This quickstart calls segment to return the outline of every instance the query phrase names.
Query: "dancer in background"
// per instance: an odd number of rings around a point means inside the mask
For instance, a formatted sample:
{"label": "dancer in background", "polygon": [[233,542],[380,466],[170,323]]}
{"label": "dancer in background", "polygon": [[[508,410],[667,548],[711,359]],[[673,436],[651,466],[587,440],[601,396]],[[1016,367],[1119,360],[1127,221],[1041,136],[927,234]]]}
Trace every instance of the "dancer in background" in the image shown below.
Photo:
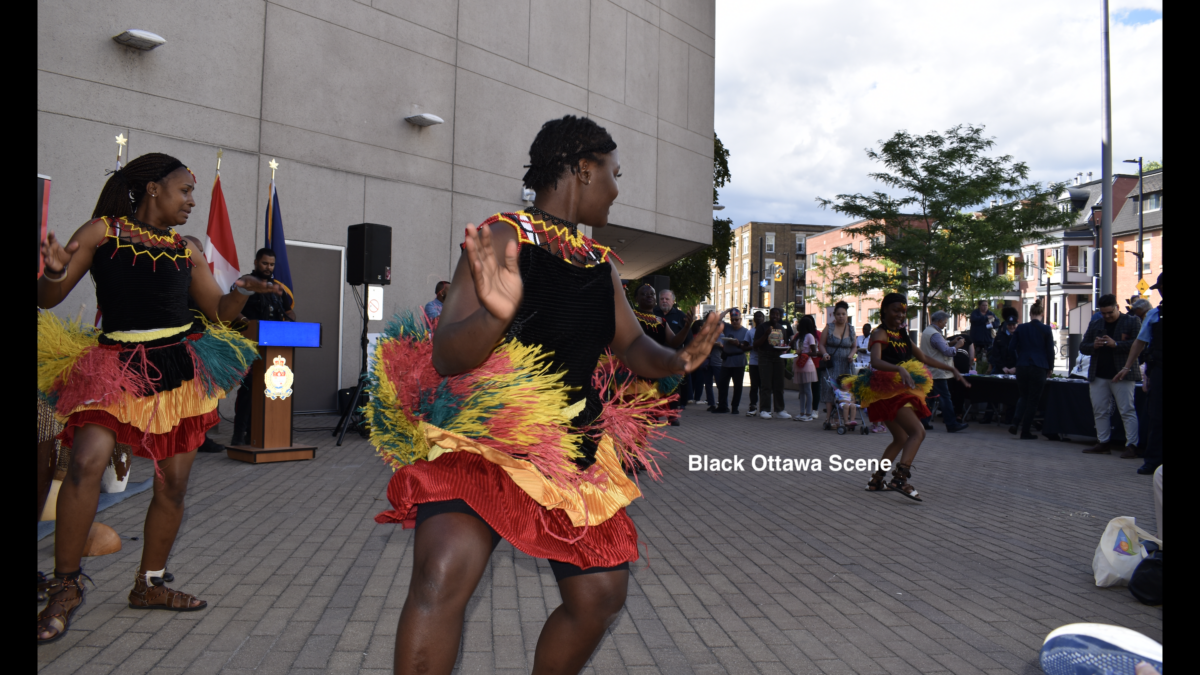
{"label": "dancer in background", "polygon": [[931,414],[923,401],[934,386],[927,367],[950,369],[957,380],[969,387],[959,371],[951,365],[934,361],[911,342],[907,329],[907,300],[900,293],[890,293],[883,299],[881,307],[882,325],[872,333],[870,342],[872,372],[857,376],[852,389],[860,403],[867,406],[870,421],[884,423],[894,438],[885,449],[882,458],[894,463],[893,478],[885,484],[886,470],[881,469],[872,474],[867,491],[893,490],[917,501],[922,501],[917,489],[907,481],[911,476],[911,466],[926,434],[920,419]]}
{"label": "dancer in background", "polygon": [[500,213],[466,230],[464,246],[437,328],[430,336],[426,323],[411,316],[394,322],[377,346],[372,394],[368,410],[373,442],[396,471],[387,490],[393,508],[376,519],[415,527],[412,578],[397,631],[394,667],[397,673],[450,673],[458,653],[466,605],[502,537],[524,553],[549,560],[564,602],[549,615],[537,644],[533,672],[576,673],[583,667],[624,604],[631,561],[638,558],[636,529],[624,508],[641,494],[619,465],[640,460],[654,477],[651,418],[665,413],[666,399],[625,395],[634,376],[657,379],[689,372],[707,360],[722,323],[713,314],[687,348],[674,352],[645,334],[625,296],[610,250],[579,233],[577,223],[601,228],[618,193],[619,159],[612,137],[591,119],[568,116],[545,123],[533,143],[524,184],[537,192],[534,206],[521,213]]}
{"label": "dancer in background", "polygon": [[[97,508],[101,477],[117,442],[129,445],[136,455],[155,461],[154,493],[147,513],[141,564],[128,599],[131,609],[202,610],[206,602],[165,586],[167,560],[181,521],[190,469],[207,430],[218,424],[217,401],[238,383],[257,355],[254,343],[217,322],[235,319],[252,293],[280,293],[274,285],[244,276],[228,294],[218,287],[198,247],[171,229],[186,223],[194,204],[194,176],[178,159],[154,152],[133,160],[107,180],[90,221],[78,229],[65,247],[50,233],[40,248],[46,272],[38,281],[38,307],[51,308],[62,302],[84,275],[90,272],[104,313],[100,331],[61,321],[48,311],[40,313],[38,323],[38,389],[66,426],[58,437],[72,451],[68,472],[58,494],[55,536],[55,570],[46,607],[38,615],[38,644],[60,639],[68,629],[72,615],[84,599],[80,558]],[[189,295],[204,316],[198,318],[188,307]]]}

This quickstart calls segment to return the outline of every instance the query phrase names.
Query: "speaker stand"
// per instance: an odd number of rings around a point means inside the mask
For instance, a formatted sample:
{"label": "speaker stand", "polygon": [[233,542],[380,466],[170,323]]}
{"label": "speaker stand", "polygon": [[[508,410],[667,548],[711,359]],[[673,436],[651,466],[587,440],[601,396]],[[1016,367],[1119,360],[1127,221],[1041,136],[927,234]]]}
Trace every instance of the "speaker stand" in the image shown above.
{"label": "speaker stand", "polygon": [[361,358],[361,365],[359,377],[351,399],[351,403],[343,413],[333,431],[332,435],[338,438],[336,445],[341,446],[347,430],[352,426],[358,427],[360,434],[365,421],[358,412],[360,405],[363,389],[368,379],[368,361],[367,357],[368,345],[367,285],[364,284],[361,299],[362,332],[360,340]]}

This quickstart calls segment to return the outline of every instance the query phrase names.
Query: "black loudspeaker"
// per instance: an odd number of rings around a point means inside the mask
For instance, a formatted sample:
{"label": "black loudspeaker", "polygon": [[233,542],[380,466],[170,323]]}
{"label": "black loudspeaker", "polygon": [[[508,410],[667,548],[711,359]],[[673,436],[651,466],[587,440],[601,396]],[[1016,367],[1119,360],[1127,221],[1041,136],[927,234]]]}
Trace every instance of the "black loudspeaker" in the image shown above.
{"label": "black loudspeaker", "polygon": [[369,223],[362,223],[348,227],[346,282],[351,285],[390,285],[391,275],[391,248],[392,230],[391,226]]}

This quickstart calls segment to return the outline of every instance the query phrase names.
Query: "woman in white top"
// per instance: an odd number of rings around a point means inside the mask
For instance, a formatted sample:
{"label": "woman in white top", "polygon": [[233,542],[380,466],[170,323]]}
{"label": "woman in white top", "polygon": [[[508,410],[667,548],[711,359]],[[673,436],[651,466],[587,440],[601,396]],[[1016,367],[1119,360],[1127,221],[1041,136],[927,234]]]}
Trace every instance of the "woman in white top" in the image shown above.
{"label": "woman in white top", "polygon": [[794,366],[793,382],[799,385],[800,414],[793,418],[797,421],[811,421],[816,418],[813,413],[813,383],[817,381],[817,373],[812,357],[816,355],[818,351],[815,322],[811,315],[806,315],[797,322],[796,334],[793,338],[792,345],[799,354]]}

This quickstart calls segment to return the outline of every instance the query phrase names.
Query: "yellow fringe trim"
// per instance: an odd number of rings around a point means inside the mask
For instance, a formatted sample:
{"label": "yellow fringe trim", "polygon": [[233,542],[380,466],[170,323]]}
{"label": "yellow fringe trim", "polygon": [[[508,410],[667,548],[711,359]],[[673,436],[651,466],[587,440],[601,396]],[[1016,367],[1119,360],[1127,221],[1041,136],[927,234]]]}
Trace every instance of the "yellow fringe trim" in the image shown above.
{"label": "yellow fringe trim", "polygon": [[164,328],[146,331],[116,331],[105,333],[104,336],[112,340],[122,342],[147,342],[177,335],[191,329],[194,323],[190,323],[183,326],[171,328]]}
{"label": "yellow fringe trim", "polygon": [[[210,398],[200,391],[194,380],[188,380],[176,389],[153,396],[137,397],[126,394],[115,400],[107,396],[105,401],[78,406],[71,413],[94,410],[107,412],[120,421],[131,425],[146,433],[163,434],[172,431],[182,419],[204,415],[216,408],[220,399],[225,398],[225,391],[219,391],[217,396]],[[59,421],[66,422],[67,416],[57,415]]]}
{"label": "yellow fringe trim", "polygon": [[61,377],[66,382],[76,362],[89,349],[98,345],[99,331],[84,326],[80,320],[64,322],[48,310],[38,313],[37,338],[37,387],[41,392],[49,393],[53,384]]}
{"label": "yellow fringe trim", "polygon": [[471,452],[502,468],[517,485],[538,503],[549,510],[557,508],[563,509],[576,527],[601,524],[642,495],[636,484],[626,477],[614,450],[611,437],[605,436],[598,443],[596,462],[607,479],[599,485],[581,482],[577,492],[557,486],[540,473],[532,463],[518,459],[465,437],[422,422],[420,426],[426,441],[433,449],[429,454],[429,461],[433,461],[442,455],[451,452]]}

